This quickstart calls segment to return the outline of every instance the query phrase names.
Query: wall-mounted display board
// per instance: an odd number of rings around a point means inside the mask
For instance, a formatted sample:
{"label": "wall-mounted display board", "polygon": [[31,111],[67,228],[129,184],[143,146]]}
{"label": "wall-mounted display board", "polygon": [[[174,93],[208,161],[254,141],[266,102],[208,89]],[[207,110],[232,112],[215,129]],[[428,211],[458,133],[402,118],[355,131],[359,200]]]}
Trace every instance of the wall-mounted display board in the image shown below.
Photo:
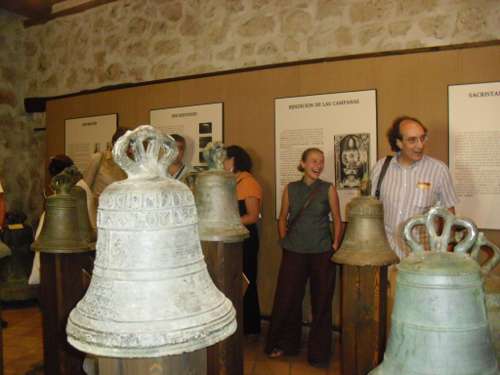
{"label": "wall-mounted display board", "polygon": [[500,206],[500,82],[491,82],[487,83],[454,85],[448,86],[449,106],[449,151],[450,169],[460,201],[457,206],[457,212],[462,216],[470,217],[480,228],[489,229],[500,229],[500,216],[497,211]]}
{"label": "wall-mounted display board", "polygon": [[83,171],[87,166],[91,156],[93,153],[106,150],[111,148],[111,139],[117,128],[118,124],[118,114],[112,114],[88,117],[73,118],[65,120],[65,152],[74,162],[80,171]]}
{"label": "wall-mounted display board", "polygon": [[376,160],[377,134],[376,90],[359,91],[275,99],[275,150],[276,172],[276,214],[278,218],[281,205],[281,198],[284,187],[290,182],[300,179],[302,175],[297,169],[303,151],[311,146],[319,148],[325,152],[325,167],[320,178],[326,181],[334,182],[337,188],[340,200],[342,220],[345,220],[345,205],[359,192],[358,188],[363,175],[368,174]]}
{"label": "wall-mounted display board", "polygon": [[208,104],[170,108],[156,109],[150,111],[150,123],[167,134],[179,134],[186,138],[186,149],[184,158],[186,163],[194,167],[202,167],[206,165],[202,152],[203,148],[210,142],[223,142],[223,103]]}

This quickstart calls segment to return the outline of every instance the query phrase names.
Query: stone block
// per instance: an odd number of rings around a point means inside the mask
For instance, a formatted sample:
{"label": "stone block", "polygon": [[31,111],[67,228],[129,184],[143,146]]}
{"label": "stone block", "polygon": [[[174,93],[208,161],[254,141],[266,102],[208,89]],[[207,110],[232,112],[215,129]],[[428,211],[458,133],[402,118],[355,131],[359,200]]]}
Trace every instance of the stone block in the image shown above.
{"label": "stone block", "polygon": [[179,39],[169,39],[165,40],[161,40],[155,43],[154,48],[154,53],[158,55],[173,55],[179,53],[179,52],[181,48],[181,43]]}
{"label": "stone block", "polygon": [[412,25],[412,21],[398,21],[393,23],[389,24],[388,28],[390,36],[393,37],[397,37],[406,35]]}
{"label": "stone block", "polygon": [[431,17],[422,19],[419,23],[419,27],[423,32],[425,36],[432,37],[439,39],[442,39],[451,34],[451,29],[450,20],[448,16],[442,15]]}
{"label": "stone block", "polygon": [[198,18],[196,18],[191,15],[187,15],[184,19],[180,27],[180,31],[183,36],[191,37],[196,36],[200,34],[202,30],[201,24]]}
{"label": "stone block", "polygon": [[7,105],[13,108],[17,107],[17,98],[15,92],[12,90],[4,88],[0,88],[0,105]]}
{"label": "stone block", "polygon": [[253,37],[262,36],[272,32],[275,27],[275,22],[273,16],[265,16],[260,15],[252,17],[245,22],[238,28],[238,32],[241,36],[248,37]]}
{"label": "stone block", "polygon": [[341,0],[340,1],[336,0],[317,0],[317,6],[316,19],[321,20],[326,18],[341,17],[346,7],[345,1]]}
{"label": "stone block", "polygon": [[232,47],[229,47],[216,54],[216,59],[219,60],[231,61],[235,59],[236,47],[234,46],[230,46]]}
{"label": "stone block", "polygon": [[312,19],[311,15],[307,12],[302,10],[296,9],[284,17],[281,29],[283,33],[291,35],[298,34],[308,34],[311,30],[312,23]]}

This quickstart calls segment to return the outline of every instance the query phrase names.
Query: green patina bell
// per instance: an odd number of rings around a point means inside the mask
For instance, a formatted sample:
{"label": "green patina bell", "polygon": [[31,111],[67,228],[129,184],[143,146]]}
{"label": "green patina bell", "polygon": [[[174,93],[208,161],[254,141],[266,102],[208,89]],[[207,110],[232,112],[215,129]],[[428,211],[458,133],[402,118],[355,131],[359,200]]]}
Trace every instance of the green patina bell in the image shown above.
{"label": "green patina bell", "polygon": [[[476,226],[470,221],[457,218],[442,207],[433,207],[428,213],[409,220],[404,229],[404,235],[412,253],[397,266],[398,270],[395,303],[392,315],[392,328],[383,363],[369,374],[374,375],[436,374],[445,375],[489,375],[498,374],[497,364],[489,329],[483,289],[483,276],[500,262],[500,250],[495,248],[493,257],[481,267],[473,258],[479,250],[477,245],[478,235]],[[413,237],[413,229],[417,226],[424,226],[428,235],[431,251],[424,251],[424,247]],[[454,248],[454,252],[447,252],[453,228],[465,229],[467,233]],[[436,233],[435,223],[437,218],[443,219],[444,224],[441,235]]]}
{"label": "green patina bell", "polygon": [[223,163],[226,157],[226,151],[221,143],[209,143],[203,152],[205,160],[208,161],[209,170],[198,174],[195,181],[194,195],[199,219],[199,234],[202,241],[240,242],[249,236],[248,230],[241,224],[237,201],[236,188],[236,179],[233,173],[224,170]]}
{"label": "green patina bell", "polygon": [[81,234],[78,222],[77,205],[76,198],[70,193],[74,183],[70,176],[63,173],[53,177],[51,184],[56,193],[47,198],[45,220],[39,237],[32,246],[34,250],[47,253],[63,253],[84,252],[89,251],[89,244]]}

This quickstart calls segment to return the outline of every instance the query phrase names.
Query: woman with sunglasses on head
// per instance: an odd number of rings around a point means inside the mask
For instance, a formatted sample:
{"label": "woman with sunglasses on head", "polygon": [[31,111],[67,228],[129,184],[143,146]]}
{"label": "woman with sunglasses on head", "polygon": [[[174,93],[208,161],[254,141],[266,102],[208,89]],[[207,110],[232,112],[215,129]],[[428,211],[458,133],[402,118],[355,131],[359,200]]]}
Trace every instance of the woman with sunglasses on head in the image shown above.
{"label": "woman with sunglasses on head", "polygon": [[[318,367],[325,367],[329,365],[331,350],[331,308],[335,282],[335,266],[330,260],[333,251],[339,248],[343,230],[341,221],[338,195],[334,185],[319,178],[324,168],[324,154],[319,148],[309,148],[304,151],[298,168],[303,174],[302,179],[288,184],[284,189],[278,225],[279,235],[283,249],[283,255],[279,273],[270,328],[265,349],[266,353],[272,358],[288,355],[298,355],[300,348],[302,325],[302,305],[307,280],[310,279],[312,313],[313,314],[308,343],[308,360],[311,365]],[[334,239],[332,239],[330,227],[330,213],[334,221]]]}

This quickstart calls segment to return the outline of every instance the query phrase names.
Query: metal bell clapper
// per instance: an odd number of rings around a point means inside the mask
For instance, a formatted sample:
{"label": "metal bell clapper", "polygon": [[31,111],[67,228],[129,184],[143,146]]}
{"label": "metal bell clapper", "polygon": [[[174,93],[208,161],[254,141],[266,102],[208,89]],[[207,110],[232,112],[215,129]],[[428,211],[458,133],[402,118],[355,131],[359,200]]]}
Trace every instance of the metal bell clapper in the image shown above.
{"label": "metal bell clapper", "polygon": [[[103,357],[128,358],[151,358],[196,351],[223,340],[236,330],[235,311],[231,303],[214,285],[208,273],[201,249],[198,233],[198,222],[193,195],[186,185],[166,175],[167,166],[175,159],[177,152],[174,139],[147,125],[128,132],[117,141],[113,149],[114,161],[128,173],[128,178],[109,185],[100,196],[97,221],[98,232],[97,249],[91,283],[84,297],[70,313],[67,326],[68,342],[79,350]],[[127,151],[132,152],[133,158],[127,155]]]}
{"label": "metal bell clapper", "polygon": [[[498,375],[497,363],[491,340],[485,304],[483,286],[483,275],[495,267],[500,260],[500,251],[495,250],[495,256],[481,267],[470,254],[478,237],[478,231],[473,222],[465,219],[457,218],[446,209],[440,206],[431,208],[427,214],[411,218],[404,228],[404,237],[413,252],[398,265],[395,306],[392,315],[392,328],[383,363],[369,374],[376,375],[389,374],[393,375],[422,374],[457,375]],[[428,236],[431,251],[424,251],[424,246],[414,238],[413,229],[417,226],[424,226]],[[447,250],[453,228],[465,228],[467,234],[455,245],[453,253]],[[444,219],[442,233],[438,235],[434,224],[437,218]]]}
{"label": "metal bell clapper", "polygon": [[241,224],[236,193],[236,179],[233,173],[224,170],[223,163],[226,158],[226,152],[222,143],[209,143],[204,149],[203,154],[208,163],[209,170],[198,174],[195,183],[194,195],[198,212],[200,240],[207,241],[239,242],[248,237],[250,232]]}
{"label": "metal bell clapper", "polygon": [[74,183],[71,177],[65,174],[60,174],[52,178],[51,185],[56,194],[47,197],[45,220],[39,237],[32,246],[34,250],[49,253],[63,253],[84,252],[89,251],[89,244],[81,235],[78,224],[77,203],[76,199],[71,193]]}

